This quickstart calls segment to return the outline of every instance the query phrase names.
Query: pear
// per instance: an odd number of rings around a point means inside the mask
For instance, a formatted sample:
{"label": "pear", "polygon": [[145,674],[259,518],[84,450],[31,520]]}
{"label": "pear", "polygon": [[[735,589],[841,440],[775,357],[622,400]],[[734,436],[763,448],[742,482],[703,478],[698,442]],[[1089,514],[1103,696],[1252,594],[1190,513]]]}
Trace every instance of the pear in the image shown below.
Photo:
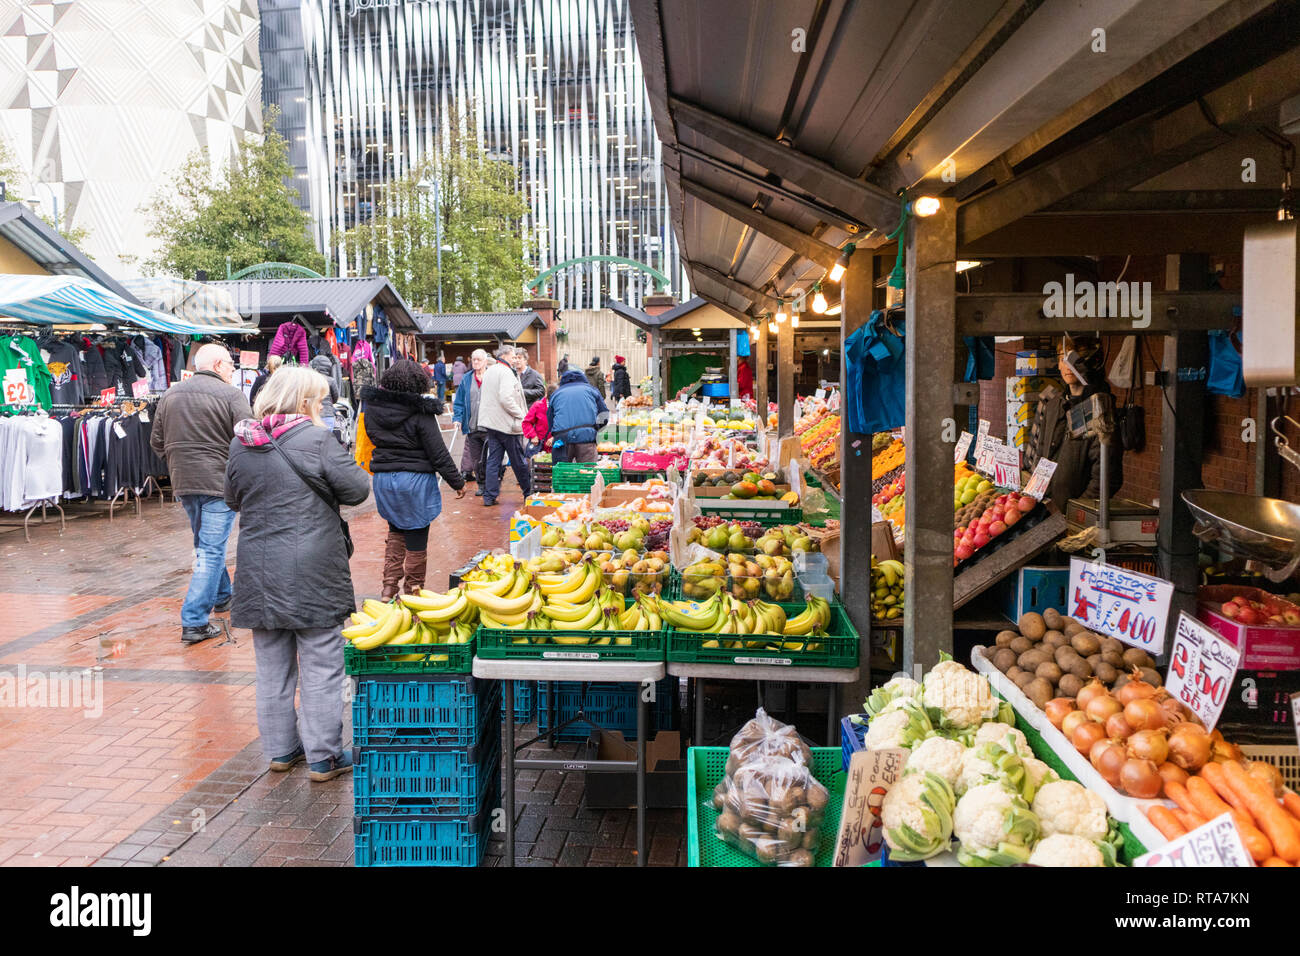
{"label": "pear", "polygon": [[553,547],[558,546],[562,540],[559,530],[552,527],[545,529],[541,538],[541,543],[543,547]]}
{"label": "pear", "polygon": [[784,540],[780,537],[763,537],[759,543],[762,551],[769,556],[782,554],[785,548]]}
{"label": "pear", "polygon": [[741,532],[735,532],[730,535],[727,546],[731,551],[736,552],[745,551],[753,547],[753,541]]}
{"label": "pear", "polygon": [[626,549],[623,553],[622,558],[625,564],[630,565],[636,563],[639,558],[639,554],[637,550],[633,549]]}

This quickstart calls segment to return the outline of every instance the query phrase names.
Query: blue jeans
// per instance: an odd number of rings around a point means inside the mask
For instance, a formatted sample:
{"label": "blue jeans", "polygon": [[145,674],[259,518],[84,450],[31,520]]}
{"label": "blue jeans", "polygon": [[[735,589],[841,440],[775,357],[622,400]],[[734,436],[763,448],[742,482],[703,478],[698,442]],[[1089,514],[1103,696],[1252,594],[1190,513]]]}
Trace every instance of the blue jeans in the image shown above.
{"label": "blue jeans", "polygon": [[439,401],[445,401],[447,386],[447,381],[438,381],[436,384],[436,396]]}
{"label": "blue jeans", "polygon": [[195,559],[191,580],[181,613],[183,627],[202,627],[206,625],[213,608],[229,599],[232,593],[232,585],[226,565],[227,542],[235,519],[235,512],[228,508],[221,497],[209,495],[180,495],[181,501],[192,526],[195,554]]}
{"label": "blue jeans", "polygon": [[484,479],[484,504],[490,504],[497,499],[505,467],[503,456],[508,456],[509,462],[521,490],[526,497],[531,492],[527,456],[524,452],[522,436],[488,429],[487,434],[487,454],[486,473]]}

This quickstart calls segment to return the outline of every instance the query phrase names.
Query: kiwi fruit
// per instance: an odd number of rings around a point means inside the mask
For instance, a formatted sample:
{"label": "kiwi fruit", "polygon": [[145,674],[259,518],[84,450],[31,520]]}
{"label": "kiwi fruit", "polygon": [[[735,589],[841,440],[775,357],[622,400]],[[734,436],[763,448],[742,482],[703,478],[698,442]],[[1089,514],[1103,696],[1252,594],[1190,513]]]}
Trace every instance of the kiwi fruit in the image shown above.
{"label": "kiwi fruit", "polygon": [[1008,643],[1008,647],[1013,651],[1019,655],[1029,650],[1033,647],[1034,642],[1023,636],[1018,636]]}
{"label": "kiwi fruit", "polygon": [[1103,660],[1098,663],[1093,665],[1093,675],[1107,685],[1112,685],[1118,676],[1120,672],[1113,666]]}
{"label": "kiwi fruit", "polygon": [[1043,616],[1035,612],[1030,612],[1021,616],[1018,623],[1018,627],[1022,635],[1036,641],[1042,638],[1047,629]]}
{"label": "kiwi fruit", "polygon": [[1084,681],[1072,674],[1064,673],[1058,683],[1058,688],[1059,696],[1073,698],[1077,696],[1078,692],[1083,688]]}
{"label": "kiwi fruit", "polygon": [[1086,631],[1074,633],[1070,640],[1071,646],[1084,658],[1100,652],[1100,642],[1093,633]]}
{"label": "kiwi fruit", "polygon": [[1036,677],[1045,679],[1054,684],[1058,682],[1062,676],[1062,670],[1054,661],[1046,661],[1038,666],[1035,670]]}
{"label": "kiwi fruit", "polygon": [[1023,689],[1027,697],[1040,709],[1044,708],[1053,695],[1053,688],[1051,682],[1044,678],[1040,677],[1031,681]]}
{"label": "kiwi fruit", "polygon": [[1053,608],[1048,608],[1043,612],[1042,616],[1047,627],[1051,630],[1059,630],[1063,625],[1064,619],[1057,609]]}
{"label": "kiwi fruit", "polygon": [[1017,632],[1010,630],[1003,630],[996,635],[995,642],[995,646],[1000,648],[1009,646],[1011,642],[1020,636]]}
{"label": "kiwi fruit", "polygon": [[1016,664],[1017,660],[1016,653],[1005,646],[996,650],[992,658],[992,662],[997,669],[1006,674],[1012,666]]}

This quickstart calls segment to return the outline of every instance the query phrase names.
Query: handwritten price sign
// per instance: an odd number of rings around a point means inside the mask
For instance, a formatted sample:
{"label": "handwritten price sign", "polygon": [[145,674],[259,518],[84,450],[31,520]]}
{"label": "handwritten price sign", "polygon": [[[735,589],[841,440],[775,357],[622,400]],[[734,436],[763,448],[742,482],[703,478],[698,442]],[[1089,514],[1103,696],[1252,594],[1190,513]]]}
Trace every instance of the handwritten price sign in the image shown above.
{"label": "handwritten price sign", "polygon": [[973,437],[969,432],[963,431],[960,436],[956,445],[954,456],[954,465],[965,459],[971,444]]}
{"label": "handwritten price sign", "polygon": [[997,486],[1016,490],[1020,489],[1020,459],[1019,450],[1014,446],[993,441],[987,441],[986,448],[992,445],[993,453],[993,473],[994,482]]}
{"label": "handwritten price sign", "polygon": [[1230,813],[1225,813],[1171,841],[1160,849],[1140,857],[1132,863],[1136,867],[1248,867],[1253,865]]}
{"label": "handwritten price sign", "polygon": [[1212,730],[1221,714],[1240,662],[1240,653],[1237,648],[1187,614],[1180,612],[1171,652],[1166,686],[1169,692],[1201,718],[1207,730]]}
{"label": "handwritten price sign", "polygon": [[22,369],[11,369],[6,371],[3,383],[3,403],[6,405],[23,406],[35,404],[35,394],[33,386],[28,382],[25,373]]}
{"label": "handwritten price sign", "polygon": [[1068,602],[1071,615],[1092,630],[1112,636],[1123,642],[1144,649],[1154,657],[1163,651],[1166,627],[1173,587],[1169,582],[1099,562],[1095,563],[1072,558]]}
{"label": "handwritten price sign", "polygon": [[881,816],[884,797],[903,774],[908,756],[907,750],[891,748],[856,752],[851,759],[833,865],[858,867],[879,858],[884,841]]}
{"label": "handwritten price sign", "polygon": [[1028,483],[1025,488],[1025,493],[1040,501],[1044,497],[1058,463],[1045,459],[1040,459],[1034,470]]}

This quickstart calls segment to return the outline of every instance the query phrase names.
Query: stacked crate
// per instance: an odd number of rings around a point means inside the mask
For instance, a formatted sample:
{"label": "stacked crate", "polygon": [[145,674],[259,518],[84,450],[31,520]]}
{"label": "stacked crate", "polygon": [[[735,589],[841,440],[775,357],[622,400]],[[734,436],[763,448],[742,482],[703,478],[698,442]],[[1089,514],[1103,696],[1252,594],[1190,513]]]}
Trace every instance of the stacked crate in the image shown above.
{"label": "stacked crate", "polygon": [[390,674],[355,677],[353,702],[353,758],[355,866],[476,866],[481,862],[491,831],[492,816],[501,796],[501,685],[466,675]]}
{"label": "stacked crate", "polygon": [[[537,716],[539,735],[550,732],[553,709],[554,726],[559,728],[581,711],[587,719],[576,721],[559,730],[555,736],[560,740],[586,740],[591,733],[593,723],[603,730],[620,732],[630,739],[635,738],[638,697],[642,691],[641,684],[612,682],[542,682],[538,683]],[[656,683],[654,700],[649,704],[648,732],[677,729],[679,678],[667,677]]]}
{"label": "stacked crate", "polygon": [[1007,443],[1023,451],[1027,445],[1030,432],[1042,391],[1057,378],[1055,352],[1033,350],[1017,352],[1016,374],[1006,379],[1006,427]]}

